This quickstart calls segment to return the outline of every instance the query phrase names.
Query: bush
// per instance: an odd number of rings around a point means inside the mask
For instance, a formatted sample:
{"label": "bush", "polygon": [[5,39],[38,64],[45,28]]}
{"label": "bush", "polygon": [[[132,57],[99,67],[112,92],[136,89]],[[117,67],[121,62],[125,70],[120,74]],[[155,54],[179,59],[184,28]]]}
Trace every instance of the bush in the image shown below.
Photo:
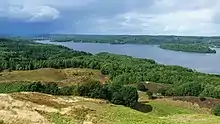
{"label": "bush", "polygon": [[76,92],[75,90],[76,95],[82,96],[86,96],[92,98],[106,98],[106,90],[102,84],[100,82],[96,81],[91,81],[87,83],[86,83],[76,86]]}
{"label": "bush", "polygon": [[204,95],[200,95],[199,97],[200,101],[205,101],[206,99]]}
{"label": "bush", "polygon": [[137,88],[139,90],[145,92],[149,90],[145,87],[144,83],[138,83]]}
{"label": "bush", "polygon": [[165,96],[167,91],[167,89],[165,88],[161,88],[158,90],[158,94],[159,93],[163,96]]}
{"label": "bush", "polygon": [[212,109],[212,114],[217,115],[215,116],[220,116],[220,104],[216,105],[214,105]]}
{"label": "bush", "polygon": [[75,95],[76,94],[75,91],[76,87],[74,86],[64,86],[66,87],[62,87],[59,89],[59,93],[57,94],[62,95],[67,95],[67,96],[71,95]]}
{"label": "bush", "polygon": [[41,90],[44,90],[41,92],[48,94],[56,95],[60,95],[59,92],[59,88],[57,84],[55,83],[49,83],[43,86],[45,88]]}
{"label": "bush", "polygon": [[153,98],[153,92],[149,91],[147,91],[148,98],[151,99]]}

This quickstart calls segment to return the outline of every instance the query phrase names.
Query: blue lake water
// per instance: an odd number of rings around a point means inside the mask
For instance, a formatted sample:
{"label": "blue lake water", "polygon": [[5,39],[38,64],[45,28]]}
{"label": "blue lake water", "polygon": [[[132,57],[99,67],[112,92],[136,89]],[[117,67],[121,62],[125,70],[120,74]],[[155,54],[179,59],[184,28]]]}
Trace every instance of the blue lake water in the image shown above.
{"label": "blue lake water", "polygon": [[77,50],[88,52],[95,54],[101,52],[107,52],[111,53],[127,55],[140,58],[147,58],[152,59],[158,62],[159,63],[167,65],[177,65],[185,67],[194,69],[201,72],[208,73],[213,73],[220,74],[220,48],[216,48],[217,53],[215,54],[210,54],[194,53],[180,52],[161,49],[157,46],[153,45],[140,45],[128,44],[118,45],[94,43],[82,43],[66,42],[62,42],[56,43],[58,42],[41,41],[37,41],[35,42],[43,43],[47,43],[51,44],[62,45],[72,49]]}

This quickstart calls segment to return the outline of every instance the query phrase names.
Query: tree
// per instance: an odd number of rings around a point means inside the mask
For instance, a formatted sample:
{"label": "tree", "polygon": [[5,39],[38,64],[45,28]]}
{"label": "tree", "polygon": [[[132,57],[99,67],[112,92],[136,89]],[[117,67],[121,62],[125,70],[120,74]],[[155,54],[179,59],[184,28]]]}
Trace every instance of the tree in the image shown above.
{"label": "tree", "polygon": [[138,90],[145,92],[149,90],[145,87],[144,83],[138,83],[137,86]]}

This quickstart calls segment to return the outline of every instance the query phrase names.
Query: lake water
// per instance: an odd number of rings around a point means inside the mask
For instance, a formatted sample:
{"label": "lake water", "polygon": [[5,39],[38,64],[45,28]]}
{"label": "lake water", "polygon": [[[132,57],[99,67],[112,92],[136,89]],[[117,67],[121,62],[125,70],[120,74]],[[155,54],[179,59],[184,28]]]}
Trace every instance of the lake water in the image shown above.
{"label": "lake water", "polygon": [[140,58],[147,58],[152,59],[158,62],[159,63],[167,65],[177,65],[185,67],[194,69],[201,72],[208,73],[213,73],[220,74],[220,48],[216,48],[217,53],[216,54],[212,54],[192,53],[180,52],[161,49],[157,46],[153,45],[139,45],[129,44],[117,45],[94,43],[80,43],[66,42],[62,42],[56,43],[58,42],[41,41],[37,41],[35,42],[62,45],[72,49],[77,50],[93,53],[93,54],[101,52],[106,52],[118,54],[122,54]]}

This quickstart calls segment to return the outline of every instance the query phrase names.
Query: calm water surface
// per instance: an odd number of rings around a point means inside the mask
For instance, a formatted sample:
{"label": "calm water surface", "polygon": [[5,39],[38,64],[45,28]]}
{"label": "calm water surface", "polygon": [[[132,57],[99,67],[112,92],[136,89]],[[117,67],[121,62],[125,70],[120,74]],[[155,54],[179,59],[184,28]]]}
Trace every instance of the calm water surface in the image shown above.
{"label": "calm water surface", "polygon": [[216,48],[217,53],[215,54],[210,54],[192,53],[180,52],[161,49],[157,46],[151,45],[135,45],[131,44],[115,45],[108,44],[92,43],[83,43],[63,42],[61,43],[45,41],[38,41],[36,42],[62,45],[68,47],[72,49],[77,50],[89,52],[94,54],[97,53],[102,52],[106,52],[118,54],[122,54],[140,58],[147,58],[152,59],[158,62],[159,63],[167,65],[177,65],[181,66],[195,69],[198,71],[208,73],[213,73],[220,74],[220,48]]}

